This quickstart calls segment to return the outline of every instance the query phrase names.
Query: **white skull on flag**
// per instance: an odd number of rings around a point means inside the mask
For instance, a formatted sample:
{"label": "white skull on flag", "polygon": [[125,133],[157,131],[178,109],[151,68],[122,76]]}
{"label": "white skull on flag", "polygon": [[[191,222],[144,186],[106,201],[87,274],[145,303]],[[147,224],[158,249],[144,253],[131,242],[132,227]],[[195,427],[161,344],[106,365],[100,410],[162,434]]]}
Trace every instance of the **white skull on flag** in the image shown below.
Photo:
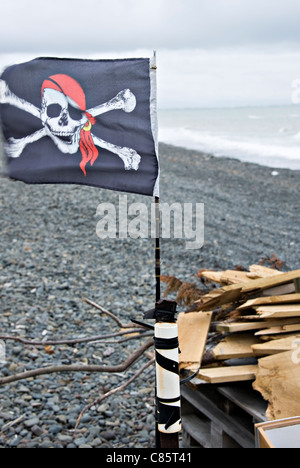
{"label": "white skull on flag", "polygon": [[86,176],[86,165],[89,161],[92,166],[99,154],[97,147],[105,149],[118,155],[122,160],[126,170],[138,170],[141,158],[135,150],[127,147],[121,147],[105,141],[91,133],[92,126],[96,123],[96,116],[118,109],[127,112],[132,112],[136,106],[136,99],[133,93],[128,89],[123,90],[110,100],[91,109],[86,110],[86,100],[84,92],[80,84],[70,76],[63,74],[52,75],[43,81],[41,92],[41,109],[28,102],[12,93],[4,80],[0,80],[0,103],[12,105],[40,118],[43,128],[30,135],[20,139],[10,138],[6,149],[9,156],[15,158],[21,155],[26,145],[34,142],[45,136],[49,136],[61,152],[67,154],[75,154],[80,149],[82,157],[80,168]]}
{"label": "white skull on flag", "polygon": [[81,111],[73,100],[61,92],[50,88],[44,88],[42,97],[41,120],[48,135],[54,142],[62,152],[73,154],[77,152],[79,148],[80,136],[81,130],[88,121],[87,116]]}

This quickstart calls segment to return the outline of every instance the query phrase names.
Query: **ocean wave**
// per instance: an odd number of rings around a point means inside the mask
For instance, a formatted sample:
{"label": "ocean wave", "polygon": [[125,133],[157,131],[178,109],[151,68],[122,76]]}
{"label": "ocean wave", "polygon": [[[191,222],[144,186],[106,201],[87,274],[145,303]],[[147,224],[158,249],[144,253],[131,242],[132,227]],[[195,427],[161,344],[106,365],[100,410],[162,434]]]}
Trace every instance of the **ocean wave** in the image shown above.
{"label": "ocean wave", "polygon": [[[244,161],[256,163],[271,167],[279,167],[300,170],[300,145],[285,145],[281,142],[275,143],[244,138],[233,137],[205,132],[195,131],[183,127],[179,128],[173,127],[162,127],[159,131],[159,140],[162,142],[209,153],[221,157],[230,157]],[[300,134],[296,139],[300,138]]]}

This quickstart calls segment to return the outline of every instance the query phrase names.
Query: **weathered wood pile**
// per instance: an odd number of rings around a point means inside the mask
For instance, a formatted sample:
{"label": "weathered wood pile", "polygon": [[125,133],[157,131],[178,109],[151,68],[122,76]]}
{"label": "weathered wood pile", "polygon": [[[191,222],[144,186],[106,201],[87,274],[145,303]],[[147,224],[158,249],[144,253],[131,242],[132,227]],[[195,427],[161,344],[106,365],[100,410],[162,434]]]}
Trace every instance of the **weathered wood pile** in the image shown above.
{"label": "weathered wood pile", "polygon": [[267,416],[269,420],[296,416],[300,415],[300,291],[299,286],[300,270],[283,272],[259,265],[251,265],[248,271],[200,271],[199,276],[202,280],[215,282],[219,286],[210,290],[194,303],[192,312],[179,314],[178,320],[180,353],[180,368],[195,372],[198,368],[197,379],[214,384],[252,380],[254,390],[259,391],[268,403]]}

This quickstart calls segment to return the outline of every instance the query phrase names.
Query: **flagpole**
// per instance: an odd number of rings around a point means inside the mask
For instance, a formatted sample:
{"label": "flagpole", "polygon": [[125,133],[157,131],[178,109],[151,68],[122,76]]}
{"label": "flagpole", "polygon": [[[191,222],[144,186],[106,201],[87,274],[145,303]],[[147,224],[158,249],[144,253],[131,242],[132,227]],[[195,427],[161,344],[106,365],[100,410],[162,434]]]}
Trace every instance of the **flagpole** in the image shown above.
{"label": "flagpole", "polygon": [[[155,266],[156,288],[156,308],[155,341],[156,363],[156,386],[155,390],[156,404],[156,448],[168,448],[175,449],[179,448],[179,432],[181,427],[180,414],[180,389],[178,363],[179,360],[178,355],[178,331],[175,316],[177,304],[173,301],[161,301],[161,261],[160,238],[160,220],[159,197],[155,197],[156,240],[155,245]],[[162,423],[159,413],[166,410],[163,408],[161,394],[165,392],[168,396],[168,391],[177,393],[176,398],[171,399],[169,415],[170,424]],[[177,364],[177,369],[174,374],[174,370],[167,369],[167,375],[162,378],[162,373],[166,371],[165,365],[167,361]],[[162,432],[162,429],[173,423],[175,432]],[[163,385],[165,389],[161,388],[161,379],[164,381],[169,378],[169,385]],[[161,347],[169,353],[168,357],[161,355]],[[161,357],[165,360],[162,364]]]}
{"label": "flagpole", "polygon": [[[160,227],[159,204],[159,197],[155,197],[155,270],[156,292],[156,304],[160,300],[161,292],[161,278],[160,280],[161,272],[160,245]],[[160,433],[158,429],[158,419],[157,396],[157,378],[155,381],[155,419],[156,441],[156,448],[160,450],[161,446]]]}
{"label": "flagpole", "polygon": [[160,301],[161,295],[161,270],[160,237],[160,220],[159,201],[159,197],[155,197],[155,210],[156,232],[156,236],[155,251],[155,267],[156,289],[156,302]]}

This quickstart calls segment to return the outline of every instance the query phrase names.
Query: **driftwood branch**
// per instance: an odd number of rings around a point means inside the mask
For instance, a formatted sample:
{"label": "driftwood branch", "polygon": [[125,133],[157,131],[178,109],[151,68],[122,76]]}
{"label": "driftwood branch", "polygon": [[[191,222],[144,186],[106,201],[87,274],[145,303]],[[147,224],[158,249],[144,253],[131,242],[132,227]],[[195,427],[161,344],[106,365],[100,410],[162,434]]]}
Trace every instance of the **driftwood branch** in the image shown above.
{"label": "driftwood branch", "polygon": [[[139,325],[133,323],[125,324],[115,315],[101,306],[94,302],[86,298],[82,298],[83,301],[99,310],[103,313],[107,315],[115,321],[121,330],[121,331],[109,334],[104,335],[100,335],[89,337],[76,338],[72,339],[56,340],[28,340],[24,338],[16,336],[8,335],[0,335],[0,339],[6,341],[11,340],[19,342],[24,345],[39,346],[47,346],[64,345],[62,344],[71,345],[83,343],[95,342],[131,334],[135,335],[134,338],[141,338],[145,336],[149,336],[149,333],[146,334],[145,328]],[[119,342],[129,341],[131,337],[127,337]],[[136,334],[140,333],[140,335]]]}
{"label": "driftwood branch", "polygon": [[[112,341],[108,341],[105,343],[116,343],[120,344],[126,342],[130,340],[153,336],[153,332],[151,331],[143,331],[145,332],[140,332],[139,334],[133,334],[132,336],[128,336],[119,340]],[[137,330],[136,330],[136,333],[139,331]]]}
{"label": "driftwood branch", "polygon": [[28,340],[20,337],[8,335],[0,335],[0,339],[5,341],[8,340],[13,340],[21,343],[25,345],[39,346],[60,345],[64,344],[71,345],[82,343],[94,342],[104,340],[110,338],[117,337],[130,334],[135,334],[139,332],[141,333],[145,333],[145,328],[133,328],[126,330],[105,335],[101,335],[89,337],[78,338],[63,340],[50,340],[40,341]]}
{"label": "driftwood branch", "polygon": [[102,395],[91,403],[84,407],[79,416],[76,423],[75,430],[76,430],[85,412],[89,410],[91,407],[100,403],[105,399],[118,392],[123,390],[128,386],[135,380],[149,367],[155,363],[155,359],[152,359],[148,362],[137,371],[130,379],[114,389]]}
{"label": "driftwood branch", "polygon": [[73,372],[104,373],[115,373],[122,372],[129,368],[145,351],[153,345],[153,340],[146,342],[140,347],[122,363],[114,366],[92,365],[61,365],[45,367],[23,372],[6,377],[0,378],[0,385],[3,385],[41,375],[64,372]]}
{"label": "driftwood branch", "polygon": [[8,429],[9,429],[23,420],[26,416],[26,414],[24,414],[22,415],[16,419],[5,424],[1,427],[0,435],[1,434],[2,434]]}
{"label": "driftwood branch", "polygon": [[119,327],[123,329],[125,328],[129,328],[138,327],[138,325],[135,325],[131,323],[127,324],[122,323],[120,319],[115,315],[111,312],[107,310],[101,306],[94,302],[86,298],[82,298],[83,301],[97,309],[111,318],[117,323]]}

